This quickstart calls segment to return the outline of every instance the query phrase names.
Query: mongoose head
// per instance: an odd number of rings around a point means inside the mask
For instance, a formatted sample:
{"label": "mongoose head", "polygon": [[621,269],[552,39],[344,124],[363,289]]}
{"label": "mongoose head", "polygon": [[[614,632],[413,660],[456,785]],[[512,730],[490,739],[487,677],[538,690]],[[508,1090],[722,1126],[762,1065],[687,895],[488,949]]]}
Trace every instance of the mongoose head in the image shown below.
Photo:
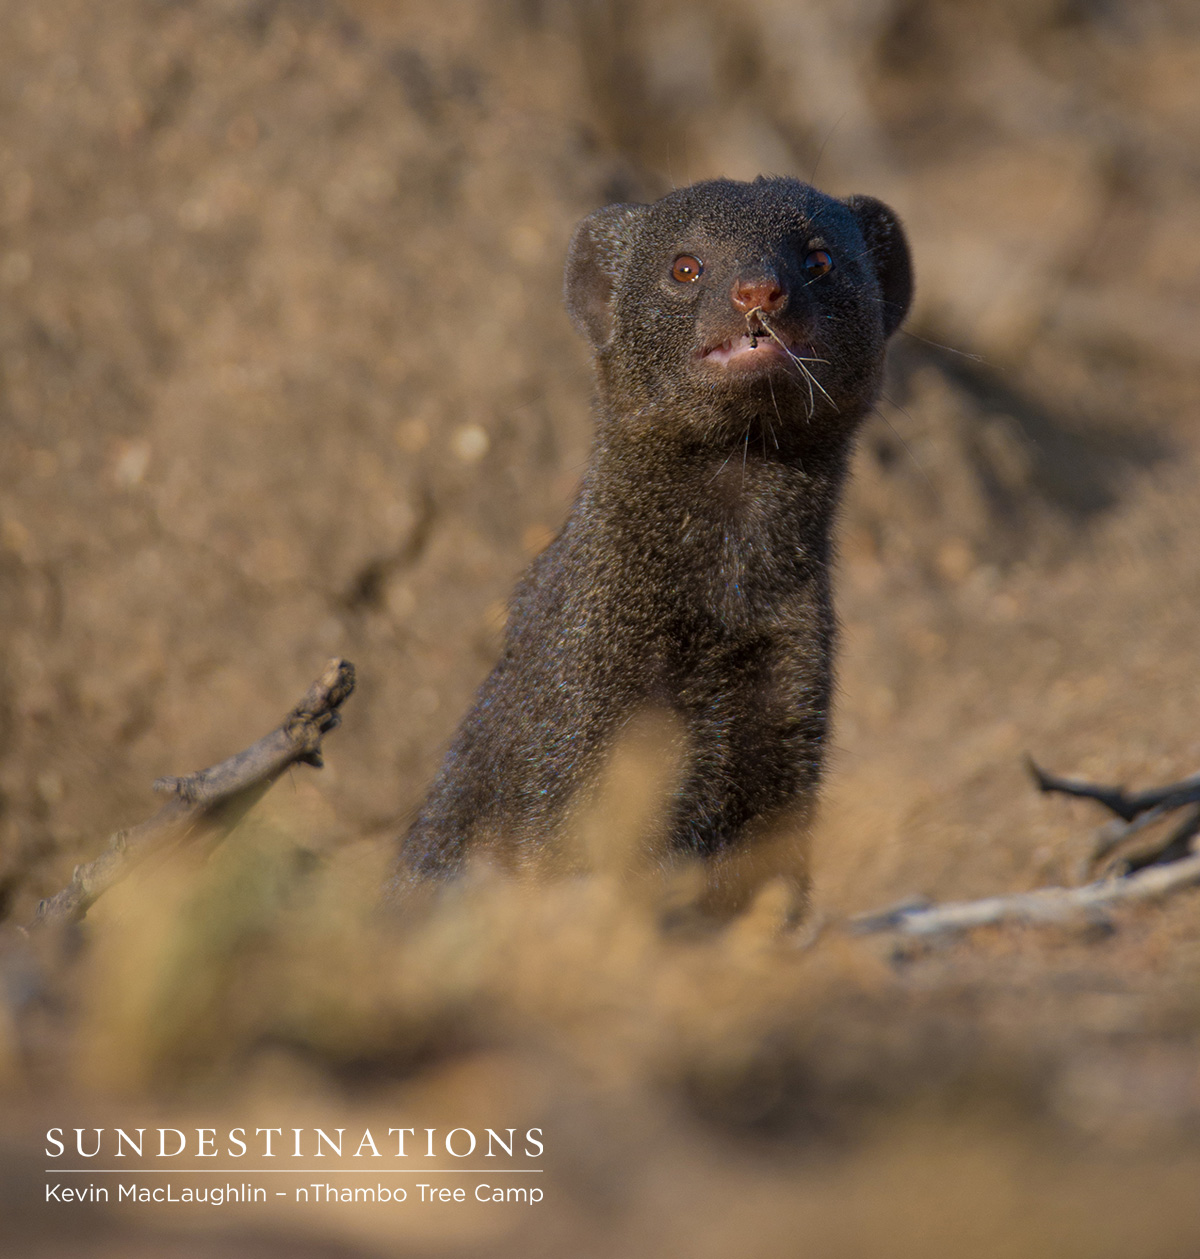
{"label": "mongoose head", "polygon": [[750,183],[716,179],[680,189],[651,204],[615,204],[592,213],[578,226],[569,249],[565,286],[567,313],[595,351],[602,395],[609,416],[672,418],[688,441],[726,441],[740,437],[757,414],[791,445],[833,434],[848,434],[877,398],[886,342],[904,318],[912,297],[911,263],[904,234],[896,215],[878,200],[858,195],[839,201],[796,179],[761,177]]}

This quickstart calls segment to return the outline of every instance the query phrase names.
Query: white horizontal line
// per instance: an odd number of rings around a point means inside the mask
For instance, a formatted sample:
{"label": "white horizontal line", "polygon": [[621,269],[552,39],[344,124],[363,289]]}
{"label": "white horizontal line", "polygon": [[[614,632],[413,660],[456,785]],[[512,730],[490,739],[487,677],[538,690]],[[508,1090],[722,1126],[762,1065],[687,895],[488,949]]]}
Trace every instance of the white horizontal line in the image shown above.
{"label": "white horizontal line", "polygon": [[370,1168],[345,1169],[333,1167],[323,1167],[308,1169],[284,1168],[258,1169],[237,1168],[223,1169],[206,1168],[202,1169],[151,1169],[131,1167],[118,1169],[44,1169],[47,1175],[75,1174],[174,1175],[212,1174],[230,1177],[240,1175],[281,1174],[311,1175],[318,1174],[332,1175],[357,1174],[367,1175],[416,1174],[436,1175],[441,1174],[543,1174],[543,1169],[511,1169],[497,1168],[475,1169],[452,1168],[404,1169]]}

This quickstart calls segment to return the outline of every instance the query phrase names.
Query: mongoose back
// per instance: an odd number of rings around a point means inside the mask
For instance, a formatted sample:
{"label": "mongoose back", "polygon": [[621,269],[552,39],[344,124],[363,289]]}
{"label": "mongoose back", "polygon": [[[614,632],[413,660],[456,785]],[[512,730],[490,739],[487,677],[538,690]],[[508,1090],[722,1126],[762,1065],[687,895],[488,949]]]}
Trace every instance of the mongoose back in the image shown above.
{"label": "mongoose back", "polygon": [[595,444],[576,502],[561,532],[533,564],[514,594],[502,654],[463,721],[402,848],[397,881],[454,874],[475,845],[497,845],[511,852],[539,849],[567,817],[630,717],[649,706],[672,711],[686,732],[687,755],[681,784],[670,800],[669,843],[681,852],[708,858],[753,841],[756,832],[808,814],[818,786],[829,713],[835,628],[830,589],[831,534],[856,427],[877,399],[887,341],[905,316],[913,293],[908,247],[896,215],[873,197],[833,198],[795,179],[761,177],[752,182],[708,181],[674,191],[653,204],[612,204],[582,220],[569,247],[565,281],[566,310],[594,353],[598,381]]}

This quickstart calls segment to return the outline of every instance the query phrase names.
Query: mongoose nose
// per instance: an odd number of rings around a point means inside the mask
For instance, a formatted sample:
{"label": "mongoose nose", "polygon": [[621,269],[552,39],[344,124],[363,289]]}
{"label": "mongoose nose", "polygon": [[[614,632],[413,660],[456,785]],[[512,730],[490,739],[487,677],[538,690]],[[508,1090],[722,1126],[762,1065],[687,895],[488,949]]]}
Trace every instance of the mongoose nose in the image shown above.
{"label": "mongoose nose", "polygon": [[734,280],[731,291],[731,302],[738,310],[747,315],[756,310],[772,313],[778,310],[785,304],[787,293],[777,277],[772,274],[760,274],[753,277],[739,276]]}

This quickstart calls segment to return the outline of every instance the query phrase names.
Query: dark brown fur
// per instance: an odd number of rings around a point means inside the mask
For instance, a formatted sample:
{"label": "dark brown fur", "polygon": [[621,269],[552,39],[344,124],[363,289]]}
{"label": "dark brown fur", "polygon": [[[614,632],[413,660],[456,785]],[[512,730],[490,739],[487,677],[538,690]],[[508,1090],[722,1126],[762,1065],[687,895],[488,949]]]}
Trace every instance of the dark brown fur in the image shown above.
{"label": "dark brown fur", "polygon": [[[595,212],[576,229],[566,268],[567,311],[593,347],[599,377],[595,447],[576,503],[560,534],[533,565],[514,595],[503,653],[466,717],[402,849],[400,878],[454,873],[473,844],[487,840],[518,851],[542,845],[595,775],[614,739],[635,712],[654,705],[677,714],[687,734],[688,760],[669,823],[670,842],[677,850],[712,857],[780,818],[808,812],[818,786],[831,696],[834,623],[830,592],[831,535],[854,432],[877,397],[887,339],[904,317],[912,292],[907,244],[893,212],[869,197],[837,201],[796,180],[764,177],[751,183],[715,180],[679,190],[651,205],[617,205]],[[751,367],[716,367],[701,351],[749,332],[790,344],[817,382],[785,355],[745,356]],[[700,258],[704,274],[691,284],[672,277],[678,255]],[[829,251],[833,270],[818,276],[806,263],[816,249]],[[768,295],[770,309],[747,314],[746,293]]]}

